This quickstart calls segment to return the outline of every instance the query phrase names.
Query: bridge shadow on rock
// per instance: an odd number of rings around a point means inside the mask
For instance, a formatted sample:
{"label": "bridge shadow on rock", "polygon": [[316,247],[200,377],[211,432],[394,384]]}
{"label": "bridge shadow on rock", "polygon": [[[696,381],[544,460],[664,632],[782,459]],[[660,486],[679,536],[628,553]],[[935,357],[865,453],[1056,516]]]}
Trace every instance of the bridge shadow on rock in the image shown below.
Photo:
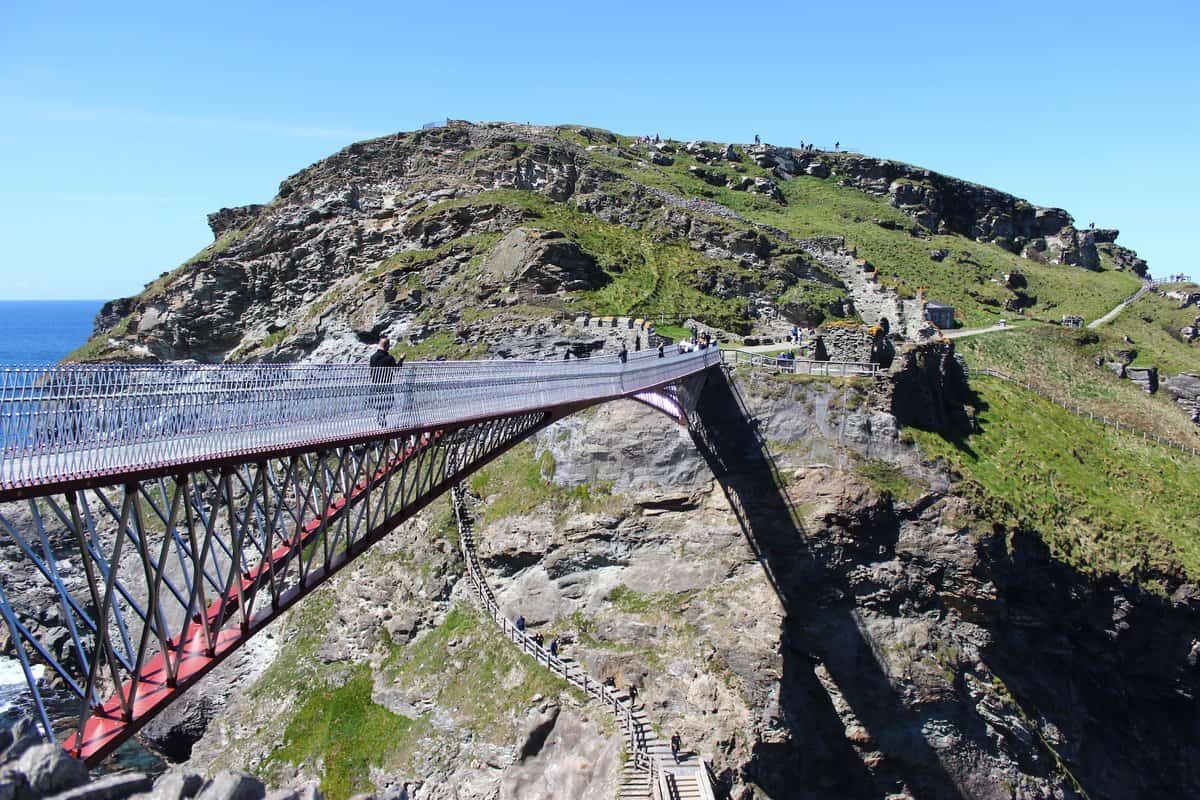
{"label": "bridge shadow on rock", "polygon": [[[758,557],[785,610],[780,695],[781,723],[788,731],[788,741],[756,743],[745,777],[774,798],[880,798],[905,787],[926,800],[959,800],[963,795],[919,730],[921,726],[900,700],[854,617],[854,603],[848,598],[832,565],[833,553],[823,553],[809,540],[795,514],[784,481],[766,441],[729,376],[714,369],[700,397],[692,438],[721,486],[754,553]],[[844,702],[865,731],[854,733],[861,750],[849,741],[847,726],[836,705]],[[899,523],[885,521],[870,535],[896,539]],[[883,752],[882,763],[871,770],[863,758],[869,750]]]}

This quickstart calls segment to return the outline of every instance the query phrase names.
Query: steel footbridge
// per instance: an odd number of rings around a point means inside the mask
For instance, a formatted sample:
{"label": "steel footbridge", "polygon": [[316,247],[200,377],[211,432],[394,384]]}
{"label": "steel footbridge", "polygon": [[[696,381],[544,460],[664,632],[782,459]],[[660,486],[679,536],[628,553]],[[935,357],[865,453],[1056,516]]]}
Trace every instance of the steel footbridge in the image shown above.
{"label": "steel footbridge", "polygon": [[0,369],[0,556],[7,563],[0,587],[0,607],[11,653],[22,665],[42,732],[94,766],[245,642],[414,514],[477,469],[536,432],[581,409],[618,399],[634,399],[688,425],[707,371],[722,361],[717,348],[678,352],[660,355],[654,350],[618,357],[546,362],[507,360],[420,363],[376,371],[364,365],[87,365]]}

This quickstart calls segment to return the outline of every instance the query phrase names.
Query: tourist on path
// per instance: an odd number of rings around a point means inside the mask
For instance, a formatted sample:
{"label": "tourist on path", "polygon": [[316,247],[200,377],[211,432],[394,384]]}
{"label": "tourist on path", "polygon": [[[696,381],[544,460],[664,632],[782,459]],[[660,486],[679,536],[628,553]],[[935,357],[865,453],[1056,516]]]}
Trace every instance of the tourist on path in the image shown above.
{"label": "tourist on path", "polygon": [[672,755],[675,762],[679,763],[679,753],[681,749],[681,739],[678,732],[674,732],[671,737],[670,742]]}
{"label": "tourist on path", "polygon": [[516,619],[515,624],[517,630],[524,633],[526,626],[526,621],[523,615],[519,615]]}

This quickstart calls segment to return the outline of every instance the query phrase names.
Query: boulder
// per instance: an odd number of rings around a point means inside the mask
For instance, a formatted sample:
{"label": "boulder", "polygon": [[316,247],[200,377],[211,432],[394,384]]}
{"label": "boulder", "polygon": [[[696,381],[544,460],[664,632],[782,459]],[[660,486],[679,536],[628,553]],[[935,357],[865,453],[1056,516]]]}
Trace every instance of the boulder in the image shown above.
{"label": "boulder", "polygon": [[208,214],[207,221],[215,239],[219,239],[223,235],[229,231],[244,227],[265,207],[259,203],[245,206],[233,208],[222,208],[215,212]]}
{"label": "boulder", "polygon": [[0,763],[7,763],[15,760],[31,747],[41,742],[37,727],[31,718],[24,716],[10,727],[0,732]]}
{"label": "boulder", "polygon": [[738,162],[742,161],[742,155],[736,150],[732,144],[728,144],[724,149],[722,155],[725,160],[732,162]]}
{"label": "boulder", "polygon": [[252,775],[244,772],[227,770],[219,773],[205,785],[196,800],[263,800],[266,792],[264,784]]}
{"label": "boulder", "polygon": [[151,788],[152,780],[143,773],[131,772],[108,775],[75,788],[52,796],[53,800],[121,800],[146,791]]}
{"label": "boulder", "polygon": [[674,164],[674,159],[673,157],[662,152],[655,152],[651,154],[650,159],[653,164],[661,166],[670,166]]}
{"label": "boulder", "polygon": [[806,165],[804,169],[804,174],[814,177],[822,179],[828,178],[831,173],[829,166],[825,163],[821,161],[813,161]]}
{"label": "boulder", "polygon": [[781,203],[785,203],[785,197],[777,184],[769,179],[763,178],[754,178],[750,191],[769,197],[777,202]]}
{"label": "boulder", "polygon": [[1161,388],[1185,410],[1194,423],[1200,424],[1200,376],[1188,373],[1183,373],[1172,377],[1164,379],[1161,383]]}
{"label": "boulder", "polygon": [[1156,393],[1159,387],[1158,371],[1156,367],[1147,367],[1143,368],[1133,367],[1126,367],[1125,372],[1125,377],[1141,386],[1143,390],[1150,394]]}
{"label": "boulder", "polygon": [[585,127],[578,130],[578,134],[590,142],[603,141],[611,144],[617,142],[617,137],[610,132]]}
{"label": "boulder", "polygon": [[943,249],[932,249],[929,251],[930,259],[936,262],[942,262],[949,254],[947,250]]}
{"label": "boulder", "polygon": [[718,173],[713,172],[697,166],[690,166],[689,173],[695,177],[713,186],[724,186],[725,180],[723,176]]}
{"label": "boulder", "polygon": [[483,279],[508,283],[516,287],[530,289],[538,294],[598,288],[612,280],[598,265],[593,257],[582,250],[577,243],[567,238],[560,231],[540,231],[523,228],[515,228],[495,245],[483,261]]}
{"label": "boulder", "polygon": [[737,191],[748,191],[754,184],[754,179],[746,176],[739,178],[731,178],[727,186],[731,189]]}
{"label": "boulder", "polygon": [[204,787],[204,778],[199,774],[180,769],[170,771],[160,776],[154,783],[151,792],[145,796],[146,800],[187,800],[195,796]]}
{"label": "boulder", "polygon": [[80,786],[88,780],[87,770],[83,762],[70,756],[56,743],[46,743],[31,747],[23,753],[16,765],[16,771],[24,775],[30,789],[37,795],[46,795],[57,794]]}

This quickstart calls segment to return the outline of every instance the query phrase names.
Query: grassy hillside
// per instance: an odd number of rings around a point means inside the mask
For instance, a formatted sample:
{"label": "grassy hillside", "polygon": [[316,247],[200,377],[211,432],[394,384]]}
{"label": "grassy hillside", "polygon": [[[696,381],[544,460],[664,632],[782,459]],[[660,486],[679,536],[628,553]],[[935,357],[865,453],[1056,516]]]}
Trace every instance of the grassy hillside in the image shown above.
{"label": "grassy hillside", "polygon": [[[1105,367],[1095,365],[1095,359],[1108,357],[1118,346],[1127,347],[1113,332],[1102,328],[1095,331],[1062,329],[1056,326],[1033,326],[1014,331],[969,337],[956,341],[956,348],[972,366],[993,368],[1029,381],[1043,391],[1102,415],[1189,445],[1200,446],[1200,428],[1191,423],[1174,403],[1162,393],[1150,396],[1130,381],[1119,379]],[[1199,353],[1190,368],[1195,371],[1200,364]]]}
{"label": "grassy hillside", "polygon": [[[1109,350],[1132,349],[1138,351],[1134,364],[1140,366],[1156,366],[1168,375],[1186,372],[1200,373],[1200,343],[1189,344],[1180,339],[1179,329],[1192,324],[1200,314],[1200,308],[1193,306],[1181,309],[1178,301],[1162,297],[1154,293],[1148,293],[1125,309],[1116,319],[1096,329],[1098,333],[1105,335]],[[1194,291],[1200,291],[1200,287],[1193,284],[1179,286]],[[1129,337],[1128,344],[1123,337]]]}
{"label": "grassy hillside", "polygon": [[1200,460],[1097,424],[1066,411],[1013,384],[996,379],[982,378],[972,381],[981,401],[979,419],[982,431],[961,441],[950,441],[929,432],[913,431],[926,455],[943,457],[968,480],[959,490],[980,495],[981,505],[1006,522],[1038,534],[1059,559],[1089,574],[1116,573],[1161,590],[1160,575],[1166,573],[1200,581],[1200,520],[1194,500],[1200,495]]}
{"label": "grassy hillside", "polygon": [[[1014,316],[1003,308],[1003,301],[1012,295],[997,282],[1003,272],[1020,271],[1027,277],[1027,294],[1038,299],[1030,315],[1057,320],[1064,314],[1076,314],[1093,320],[1136,291],[1141,281],[1131,273],[1114,270],[1106,264],[1102,271],[1092,272],[1076,267],[1039,264],[994,246],[958,236],[915,237],[905,230],[890,230],[873,222],[879,220],[911,229],[913,221],[883,199],[840,185],[836,176],[826,179],[803,176],[779,184],[787,202],[785,206],[756,194],[708,185],[687,171],[693,165],[726,176],[770,177],[768,172],[746,159],[736,165],[703,165],[681,150],[668,168],[609,156],[606,165],[644,184],[682,194],[711,198],[753,221],[774,226],[796,236],[843,235],[859,254],[878,268],[881,283],[897,288],[902,295],[911,296],[924,287],[928,298],[955,305],[968,327],[994,323],[997,318]],[[931,249],[944,249],[950,254],[940,263],[929,258]]]}

